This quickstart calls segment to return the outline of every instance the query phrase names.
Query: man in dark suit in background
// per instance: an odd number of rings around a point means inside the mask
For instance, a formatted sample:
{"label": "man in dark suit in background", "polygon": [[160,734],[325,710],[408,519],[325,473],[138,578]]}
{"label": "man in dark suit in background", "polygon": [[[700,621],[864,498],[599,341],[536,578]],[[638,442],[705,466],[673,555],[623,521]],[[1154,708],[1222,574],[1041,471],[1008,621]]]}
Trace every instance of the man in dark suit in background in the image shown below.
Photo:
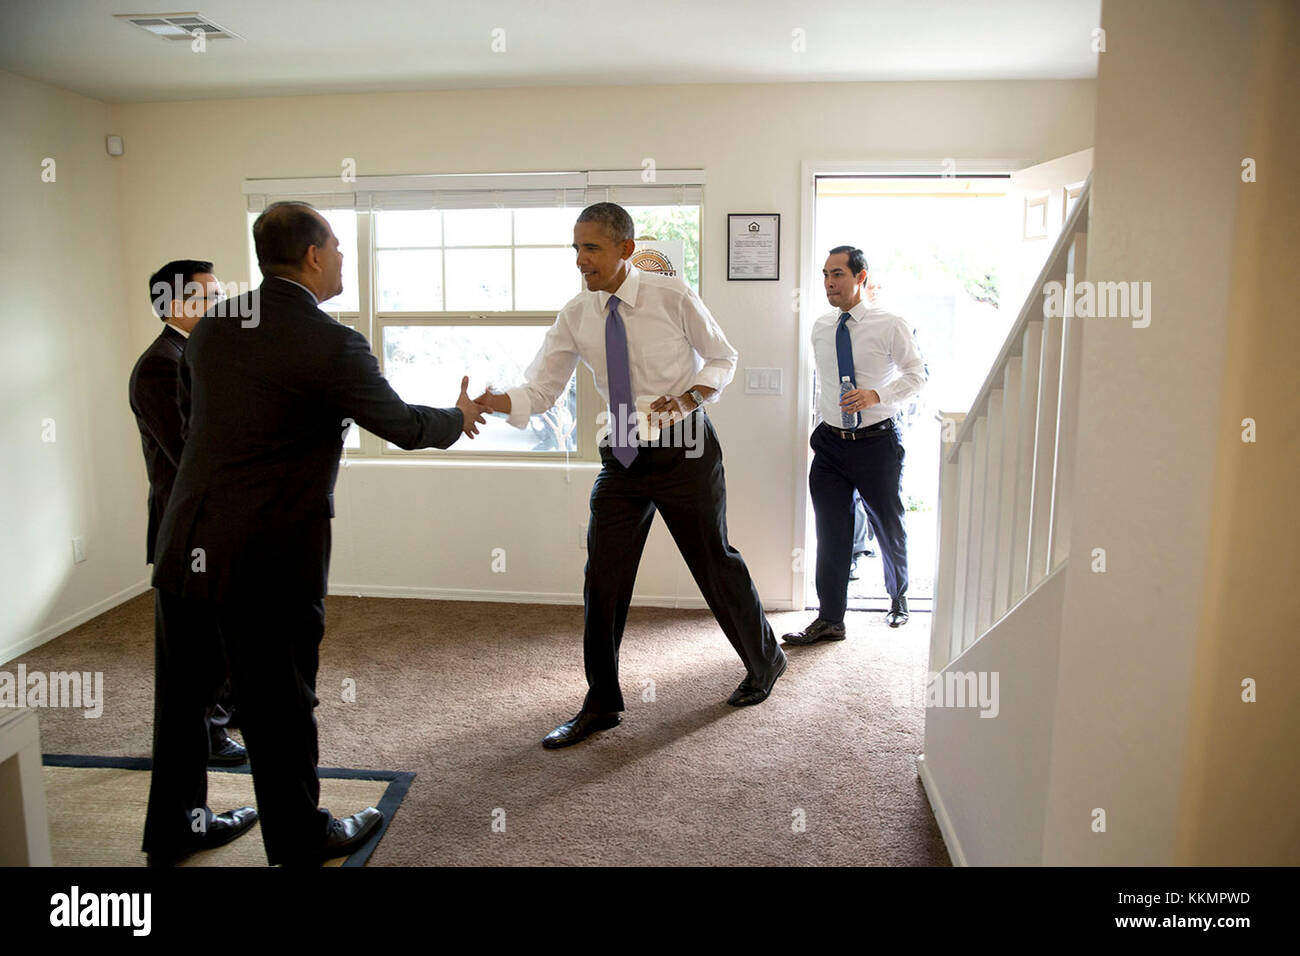
{"label": "man in dark suit in background", "polygon": [[[182,412],[189,426],[175,486],[161,525],[153,580],[159,601],[158,726],[144,848],[153,863],[165,862],[233,840],[259,817],[270,864],[312,865],[350,853],[367,840],[383,818],[373,806],[340,821],[319,805],[317,729],[313,714],[319,643],[323,634],[334,486],[345,432],[352,422],[403,448],[448,447],[485,420],[462,384],[456,407],[437,409],[404,403],[385,380],[364,336],[336,322],[317,307],[342,291],[342,253],[327,221],[306,203],[275,203],[256,220],[252,233],[264,281],[258,289],[209,311],[187,345],[180,370]],[[197,610],[215,613],[227,645],[258,806],[214,817],[206,807],[206,770],[187,728],[205,692],[193,658],[201,652],[172,627]]]}
{"label": "man in dark suit in background", "polygon": [[[130,376],[129,401],[140,432],[149,484],[146,563],[153,564],[157,531],[173,485],[183,446],[181,417],[177,399],[179,366],[186,340],[209,306],[224,297],[210,261],[183,259],[169,262],[149,278],[151,306],[165,325],[161,333],[139,358]],[[209,738],[208,765],[225,766],[242,764],[247,758],[246,749],[228,735],[233,709],[230,683],[225,679],[204,714]],[[221,660],[214,662],[214,670],[225,671],[225,656],[217,641],[208,640]],[[194,626],[214,627],[214,621],[200,618]]]}

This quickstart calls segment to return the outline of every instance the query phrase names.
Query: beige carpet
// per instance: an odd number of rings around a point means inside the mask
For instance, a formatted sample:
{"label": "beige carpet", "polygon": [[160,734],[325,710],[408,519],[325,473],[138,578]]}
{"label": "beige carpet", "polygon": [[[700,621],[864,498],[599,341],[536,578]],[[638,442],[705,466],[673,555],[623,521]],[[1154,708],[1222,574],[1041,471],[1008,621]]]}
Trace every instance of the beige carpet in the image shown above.
{"label": "beige carpet", "polygon": [[[51,848],[54,866],[145,866],[146,858],[140,849],[142,823],[147,802],[150,772],[117,768],[45,766],[43,770],[50,827]],[[378,803],[387,789],[388,781],[325,778],[321,780],[322,803],[338,809],[341,816]],[[265,866],[267,862],[258,823],[245,834],[226,846],[191,856],[179,864],[183,866]],[[255,805],[252,777],[243,773],[211,772],[209,776],[209,805],[218,812],[237,807]],[[329,861],[326,866],[341,866],[346,858],[342,857]]]}
{"label": "beige carpet", "polygon": [[[321,765],[414,771],[418,776],[369,865],[726,865],[948,865],[948,857],[917,777],[914,758],[922,751],[923,705],[915,693],[927,667],[929,615],[917,614],[905,628],[890,630],[876,614],[849,614],[849,641],[788,649],[790,665],[768,702],[739,710],[723,703],[744,673],[709,612],[632,608],[622,649],[625,724],[571,749],[544,751],[541,736],[577,711],[585,689],[581,648],[582,608],[338,597],[328,599],[319,681]],[[12,662],[4,669],[104,671],[106,701],[102,718],[86,720],[78,710],[41,711],[42,748],[51,753],[149,756],[152,703],[152,593],[142,595]],[[810,614],[771,614],[777,634],[804,625]],[[355,702],[344,701],[343,688],[355,684]]]}

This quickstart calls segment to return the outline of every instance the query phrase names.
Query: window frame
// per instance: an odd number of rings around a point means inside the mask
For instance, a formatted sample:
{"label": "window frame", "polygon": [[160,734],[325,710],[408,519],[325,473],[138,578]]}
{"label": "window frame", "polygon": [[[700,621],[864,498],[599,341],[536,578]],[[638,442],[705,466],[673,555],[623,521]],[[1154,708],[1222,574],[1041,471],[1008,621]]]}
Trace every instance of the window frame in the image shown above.
{"label": "window frame", "polygon": [[[267,202],[301,197],[322,209],[349,210],[356,216],[357,249],[352,250],[358,264],[358,312],[324,310],[336,320],[365,335],[382,373],[386,374],[382,332],[389,326],[551,327],[560,310],[380,312],[378,300],[377,275],[376,213],[387,210],[375,208],[360,180],[345,190],[338,188],[338,180],[297,180],[244,181],[243,192],[247,197],[260,196]],[[557,462],[599,463],[597,415],[602,404],[591,371],[579,360],[576,370],[577,392],[575,451],[542,451],[476,450],[471,443],[459,443],[449,450],[390,448],[388,442],[356,425],[360,447],[343,449],[342,458],[346,461],[430,461],[553,465]],[[635,197],[624,204],[698,207],[698,240],[699,284],[703,290],[704,174],[699,170],[663,170],[652,192],[662,194],[662,201],[650,203],[639,171],[606,171],[588,174],[585,203],[614,199],[618,184],[634,184]],[[446,249],[509,249],[511,253],[511,294],[514,299],[515,248],[557,249],[565,247],[534,243],[514,244],[515,216],[511,216],[511,245],[446,246],[445,221],[441,240],[444,306],[446,301]],[[404,180],[426,182],[435,177],[369,177],[387,187]],[[329,193],[346,194],[350,202],[331,205]],[[688,197],[680,191],[684,185],[699,188],[695,197]],[[521,208],[506,202],[497,208]],[[440,210],[470,207],[446,206]],[[524,176],[552,174],[509,174]]]}

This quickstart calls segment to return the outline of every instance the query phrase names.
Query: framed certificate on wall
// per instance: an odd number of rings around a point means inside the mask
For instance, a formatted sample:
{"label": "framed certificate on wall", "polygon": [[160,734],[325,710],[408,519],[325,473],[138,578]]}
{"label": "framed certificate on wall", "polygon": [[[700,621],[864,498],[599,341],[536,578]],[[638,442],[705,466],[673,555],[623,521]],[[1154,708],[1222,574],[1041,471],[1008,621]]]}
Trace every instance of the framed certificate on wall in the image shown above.
{"label": "framed certificate on wall", "polygon": [[779,280],[780,250],[780,214],[728,214],[728,280]]}

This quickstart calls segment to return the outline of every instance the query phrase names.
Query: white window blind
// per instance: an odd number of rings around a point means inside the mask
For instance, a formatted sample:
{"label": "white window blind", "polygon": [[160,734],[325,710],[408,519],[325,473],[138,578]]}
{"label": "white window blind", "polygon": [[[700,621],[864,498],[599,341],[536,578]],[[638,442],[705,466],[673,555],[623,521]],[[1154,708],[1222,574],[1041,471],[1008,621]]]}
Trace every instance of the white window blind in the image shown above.
{"label": "white window blind", "polygon": [[557,173],[473,174],[359,177],[352,183],[336,177],[324,178],[244,181],[243,189],[250,212],[259,213],[271,203],[284,200],[305,201],[319,208],[371,210],[579,207],[604,200],[627,205],[700,205],[705,176],[702,170],[656,170],[653,182],[645,182],[643,170]]}

